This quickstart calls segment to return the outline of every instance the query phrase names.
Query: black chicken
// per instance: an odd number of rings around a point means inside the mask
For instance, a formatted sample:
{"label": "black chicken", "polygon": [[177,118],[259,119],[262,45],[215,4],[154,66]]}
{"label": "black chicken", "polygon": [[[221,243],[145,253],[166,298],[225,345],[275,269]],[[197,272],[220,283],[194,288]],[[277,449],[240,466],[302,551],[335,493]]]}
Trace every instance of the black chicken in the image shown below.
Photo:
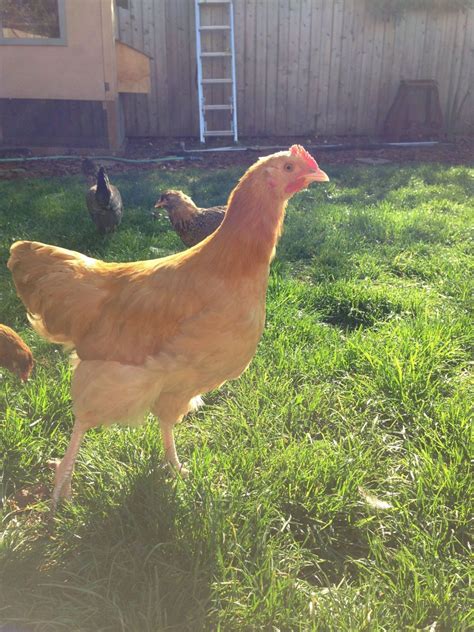
{"label": "black chicken", "polygon": [[104,168],[100,167],[97,174],[97,184],[92,186],[89,190],[86,196],[86,201],[89,213],[98,230],[101,235],[105,235],[114,231],[120,223],[123,215],[123,205],[121,195],[117,187],[110,184],[109,180]]}

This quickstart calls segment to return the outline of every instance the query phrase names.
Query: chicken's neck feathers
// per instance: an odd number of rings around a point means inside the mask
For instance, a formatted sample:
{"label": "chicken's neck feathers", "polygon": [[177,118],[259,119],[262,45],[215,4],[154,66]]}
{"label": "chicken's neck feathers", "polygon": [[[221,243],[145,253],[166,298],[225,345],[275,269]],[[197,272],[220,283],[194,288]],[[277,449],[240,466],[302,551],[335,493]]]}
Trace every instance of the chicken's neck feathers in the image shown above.
{"label": "chicken's neck feathers", "polygon": [[189,197],[179,199],[179,203],[171,205],[168,210],[169,217],[172,224],[175,228],[188,223],[195,217],[202,212]]}
{"label": "chicken's neck feathers", "polygon": [[227,212],[221,225],[208,241],[207,246],[214,254],[216,266],[225,273],[236,276],[242,275],[249,276],[263,274],[268,275],[269,267],[275,253],[275,249],[281,234],[286,208],[286,201],[280,200],[275,196],[265,182],[257,178],[249,178],[241,180],[230,196]]}

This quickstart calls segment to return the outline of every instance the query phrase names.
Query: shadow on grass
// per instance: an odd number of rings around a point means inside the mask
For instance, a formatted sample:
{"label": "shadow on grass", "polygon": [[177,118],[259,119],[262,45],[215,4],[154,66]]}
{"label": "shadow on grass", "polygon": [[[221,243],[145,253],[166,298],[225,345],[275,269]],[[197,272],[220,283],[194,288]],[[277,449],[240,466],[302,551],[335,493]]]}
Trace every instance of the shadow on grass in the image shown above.
{"label": "shadow on grass", "polygon": [[[180,502],[178,490],[181,483],[166,481],[163,472],[134,476],[132,487],[126,497],[120,499],[120,507],[105,509],[98,496],[87,508],[87,520],[84,508],[78,504],[61,507],[54,525],[41,524],[37,538],[33,541],[27,536],[25,547],[12,545],[3,557],[0,608],[3,622],[17,631],[42,630],[70,630],[114,632],[121,630],[141,632],[203,630],[210,590],[212,560],[200,553],[208,548],[197,537],[190,541],[182,533],[183,507]],[[10,628],[0,626],[2,632]]]}

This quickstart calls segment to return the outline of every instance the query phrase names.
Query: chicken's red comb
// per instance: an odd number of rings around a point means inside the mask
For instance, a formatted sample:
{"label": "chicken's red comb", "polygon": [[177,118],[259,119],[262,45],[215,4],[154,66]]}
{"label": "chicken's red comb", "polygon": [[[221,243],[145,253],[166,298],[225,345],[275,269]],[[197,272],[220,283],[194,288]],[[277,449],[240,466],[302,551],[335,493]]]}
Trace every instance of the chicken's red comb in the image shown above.
{"label": "chicken's red comb", "polygon": [[291,146],[289,150],[291,155],[298,156],[304,159],[308,165],[316,169],[320,169],[315,159],[305,150],[303,146],[294,144],[296,145]]}

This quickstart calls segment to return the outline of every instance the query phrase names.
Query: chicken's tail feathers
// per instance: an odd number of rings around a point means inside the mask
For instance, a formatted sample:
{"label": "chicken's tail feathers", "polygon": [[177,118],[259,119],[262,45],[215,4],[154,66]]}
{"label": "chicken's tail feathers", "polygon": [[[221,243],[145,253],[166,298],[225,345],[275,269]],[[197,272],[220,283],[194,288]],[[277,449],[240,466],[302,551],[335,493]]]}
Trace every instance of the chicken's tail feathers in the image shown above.
{"label": "chicken's tail feathers", "polygon": [[21,241],[13,244],[7,265],[12,274],[13,280],[18,294],[26,308],[31,325],[40,335],[50,341],[72,347],[77,337],[88,324],[83,311],[94,315],[102,296],[87,272],[94,267],[95,260],[76,252],[38,242]]}
{"label": "chicken's tail feathers", "polygon": [[110,182],[104,167],[102,166],[98,169],[97,178],[96,198],[99,202],[103,204],[107,204],[110,200],[111,194]]}

